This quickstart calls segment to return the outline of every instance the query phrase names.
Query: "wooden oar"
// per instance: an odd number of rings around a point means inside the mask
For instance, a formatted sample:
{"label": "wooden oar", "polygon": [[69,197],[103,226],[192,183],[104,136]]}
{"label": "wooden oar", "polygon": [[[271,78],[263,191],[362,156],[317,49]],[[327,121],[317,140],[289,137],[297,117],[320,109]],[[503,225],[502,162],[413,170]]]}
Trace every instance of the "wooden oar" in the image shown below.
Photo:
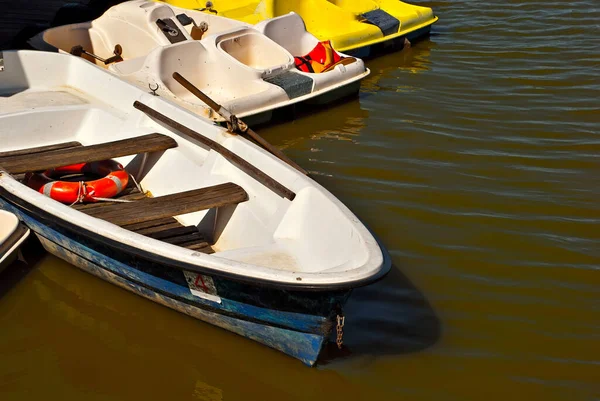
{"label": "wooden oar", "polygon": [[165,124],[170,127],[216,151],[243,171],[279,195],[293,201],[295,197],[295,193],[284,186],[262,171],[244,159],[218,143],[172,119],[144,104],[135,100],[133,106],[147,115]]}
{"label": "wooden oar", "polygon": [[214,101],[180,74],[176,72],[173,73],[173,78],[194,95],[200,99],[232,125],[232,131],[234,131],[236,127],[239,127],[241,132],[246,134],[260,144],[265,149],[303,174],[308,175],[308,172],[297,164],[276,147],[272,145],[246,125],[244,122],[233,115],[225,108]]}

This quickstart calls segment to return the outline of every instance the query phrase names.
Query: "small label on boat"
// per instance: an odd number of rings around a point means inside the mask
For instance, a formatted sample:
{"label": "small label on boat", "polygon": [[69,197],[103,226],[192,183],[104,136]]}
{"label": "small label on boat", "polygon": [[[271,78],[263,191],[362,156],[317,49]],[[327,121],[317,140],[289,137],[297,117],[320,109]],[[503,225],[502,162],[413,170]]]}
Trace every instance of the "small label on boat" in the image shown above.
{"label": "small label on boat", "polygon": [[221,299],[218,295],[213,279],[209,276],[202,275],[186,271],[183,271],[184,275],[189,288],[192,294],[194,295],[214,302],[221,303]]}

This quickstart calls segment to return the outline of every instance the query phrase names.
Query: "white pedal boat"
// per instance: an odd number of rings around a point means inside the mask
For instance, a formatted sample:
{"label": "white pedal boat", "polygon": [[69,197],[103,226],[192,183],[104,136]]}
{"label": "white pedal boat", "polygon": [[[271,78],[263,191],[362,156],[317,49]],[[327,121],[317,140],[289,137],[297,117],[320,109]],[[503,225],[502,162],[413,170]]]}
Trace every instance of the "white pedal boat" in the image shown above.
{"label": "white pedal boat", "polygon": [[[340,54],[344,58],[322,73],[307,73],[296,68],[294,57],[308,55],[320,42],[307,31],[301,17],[293,13],[266,21],[253,26],[237,21],[205,13],[142,0],[134,0],[114,6],[94,21],[51,28],[34,37],[29,43],[38,50],[57,50],[77,54],[146,90],[176,101],[181,105],[201,115],[217,121],[222,121],[221,117],[184,90],[172,77],[174,70],[179,71],[201,90],[238,117],[254,116],[249,122],[263,122],[271,119],[273,110],[301,102],[324,104],[358,92],[361,79],[370,74],[362,60]],[[107,64],[80,51],[82,49],[110,62]],[[116,58],[115,49],[118,44],[121,55]]]}
{"label": "white pedal boat", "polygon": [[[78,57],[40,51],[5,51],[0,80],[0,151],[9,156],[0,157],[0,208],[18,216],[37,236],[46,250],[83,270],[151,300],[285,352],[311,365],[315,363],[352,288],[366,285],[384,276],[390,269],[390,258],[372,234],[349,209],[319,184],[247,140],[160,97],[156,97]],[[46,186],[37,191],[26,185],[33,173],[76,163],[89,163],[110,158],[120,163],[151,197],[128,184],[116,202],[66,205],[46,196]]]}
{"label": "white pedal boat", "polygon": [[0,272],[16,259],[20,245],[26,240],[30,232],[28,228],[20,222],[18,218],[14,214],[0,209]]}

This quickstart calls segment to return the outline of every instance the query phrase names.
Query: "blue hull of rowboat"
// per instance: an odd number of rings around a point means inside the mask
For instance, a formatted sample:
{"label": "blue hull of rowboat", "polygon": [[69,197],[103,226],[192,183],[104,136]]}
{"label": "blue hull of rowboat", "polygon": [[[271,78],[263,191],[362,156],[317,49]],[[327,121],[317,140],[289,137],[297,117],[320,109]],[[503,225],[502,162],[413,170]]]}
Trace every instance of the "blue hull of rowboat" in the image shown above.
{"label": "blue hull of rowboat", "polygon": [[282,289],[266,289],[211,276],[218,295],[218,301],[207,299],[194,295],[187,284],[182,271],[167,267],[161,267],[140,259],[131,260],[127,263],[127,255],[122,255],[119,250],[109,248],[61,227],[54,227],[29,211],[0,198],[0,208],[16,214],[35,234],[48,252],[102,279],[155,302],[276,349],[302,361],[309,366],[314,365],[332,330],[336,309],[342,306],[350,294],[349,290],[326,293],[290,291]]}

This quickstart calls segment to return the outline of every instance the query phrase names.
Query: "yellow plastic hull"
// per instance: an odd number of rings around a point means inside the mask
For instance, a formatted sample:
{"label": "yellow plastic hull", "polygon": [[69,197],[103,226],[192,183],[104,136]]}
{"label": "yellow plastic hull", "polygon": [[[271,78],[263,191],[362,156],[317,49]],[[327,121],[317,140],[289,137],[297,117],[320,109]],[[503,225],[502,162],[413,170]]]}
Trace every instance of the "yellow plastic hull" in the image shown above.
{"label": "yellow plastic hull", "polygon": [[[299,14],[305,22],[308,31],[321,40],[331,40],[333,46],[338,50],[347,53],[401,37],[411,37],[411,34],[428,32],[431,25],[438,20],[431,8],[412,5],[396,0],[212,0],[212,8],[218,15],[252,24],[292,12]],[[205,0],[164,0],[165,2],[178,7],[193,9],[202,9],[207,5]],[[397,27],[393,22],[397,19]]]}

